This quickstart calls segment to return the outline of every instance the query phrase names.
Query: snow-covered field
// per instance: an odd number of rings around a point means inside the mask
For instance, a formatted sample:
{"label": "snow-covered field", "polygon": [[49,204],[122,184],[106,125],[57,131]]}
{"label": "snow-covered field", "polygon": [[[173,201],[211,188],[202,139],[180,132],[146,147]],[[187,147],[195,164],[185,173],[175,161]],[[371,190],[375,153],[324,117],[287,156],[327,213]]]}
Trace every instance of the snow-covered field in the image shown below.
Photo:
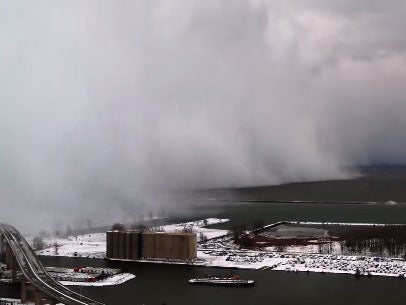
{"label": "snow-covered field", "polygon": [[92,234],[88,234],[75,236],[70,236],[66,238],[48,238],[42,239],[46,246],[46,248],[42,250],[36,251],[36,255],[55,256],[80,257],[95,258],[104,258],[106,250],[106,233],[94,233]]}

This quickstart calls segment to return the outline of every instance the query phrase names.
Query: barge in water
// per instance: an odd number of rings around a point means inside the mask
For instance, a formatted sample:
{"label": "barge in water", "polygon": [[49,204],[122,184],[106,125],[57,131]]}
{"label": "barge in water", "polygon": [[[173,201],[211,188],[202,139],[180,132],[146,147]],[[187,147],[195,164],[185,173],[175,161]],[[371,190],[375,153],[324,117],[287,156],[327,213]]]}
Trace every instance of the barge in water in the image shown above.
{"label": "barge in water", "polygon": [[241,279],[238,275],[233,275],[229,277],[215,277],[208,275],[202,278],[191,279],[187,282],[190,284],[214,285],[231,286],[252,286],[255,284],[254,280]]}

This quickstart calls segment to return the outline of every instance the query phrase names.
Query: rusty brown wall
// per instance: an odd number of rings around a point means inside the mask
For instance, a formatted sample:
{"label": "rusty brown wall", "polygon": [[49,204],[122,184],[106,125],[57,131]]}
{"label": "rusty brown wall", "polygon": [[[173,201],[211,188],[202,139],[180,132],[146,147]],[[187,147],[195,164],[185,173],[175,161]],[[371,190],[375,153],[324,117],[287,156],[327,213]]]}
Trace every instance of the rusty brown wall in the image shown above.
{"label": "rusty brown wall", "polygon": [[197,252],[196,247],[197,241],[196,234],[186,233],[173,233],[147,232],[141,233],[137,231],[111,231],[106,233],[106,239],[107,243],[106,248],[106,257],[109,258],[136,260],[142,257],[148,259],[190,260],[197,257]]}
{"label": "rusty brown wall", "polygon": [[184,260],[188,260],[193,259],[197,257],[196,244],[196,235],[188,233],[167,233],[151,232],[147,232],[142,234],[143,242],[143,257],[147,259],[163,259]]}

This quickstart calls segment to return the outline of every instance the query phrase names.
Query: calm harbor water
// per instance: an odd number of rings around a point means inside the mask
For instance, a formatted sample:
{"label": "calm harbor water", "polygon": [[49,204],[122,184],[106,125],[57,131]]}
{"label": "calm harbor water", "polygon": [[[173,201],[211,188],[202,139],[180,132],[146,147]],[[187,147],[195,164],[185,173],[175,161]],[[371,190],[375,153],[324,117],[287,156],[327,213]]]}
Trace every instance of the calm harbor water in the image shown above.
{"label": "calm harbor water", "polygon": [[117,267],[136,274],[136,278],[121,285],[101,288],[97,287],[82,287],[82,293],[111,305],[120,304],[159,304],[195,305],[254,304],[347,304],[401,304],[404,300],[404,292],[406,288],[406,280],[378,277],[356,279],[355,277],[348,275],[293,273],[270,271],[261,271],[241,270],[237,271],[242,277],[256,280],[255,287],[225,287],[193,286],[186,283],[189,278],[201,276],[207,273],[223,275],[227,275],[230,271],[225,269],[153,264],[110,262],[102,260],[69,259],[64,258],[44,258],[44,263],[48,265],[73,266],[82,265],[91,265]]}
{"label": "calm harbor water", "polygon": [[[242,277],[256,280],[255,287],[221,287],[191,286],[186,281],[191,278],[202,276],[208,273],[215,275],[228,275],[231,271],[226,269],[140,263],[124,262],[112,262],[105,260],[70,258],[42,257],[43,263],[48,266],[107,266],[121,269],[136,274],[136,278],[122,285],[107,287],[84,287],[80,290],[85,294],[110,305],[120,304],[173,305],[208,304],[212,305],[241,304],[341,304],[382,304],[403,303],[406,281],[395,278],[374,277],[357,279],[350,275],[293,273],[269,271],[237,270]],[[223,204],[205,206],[199,216],[231,218],[231,222],[220,226],[226,228],[245,223],[249,228],[257,223],[265,224],[281,220],[290,220],[356,222],[405,223],[406,205],[397,205],[309,204],[251,203]],[[18,288],[8,285],[0,285],[0,296],[18,296]],[[196,218],[185,216],[186,219]],[[78,291],[79,287],[73,287]]]}

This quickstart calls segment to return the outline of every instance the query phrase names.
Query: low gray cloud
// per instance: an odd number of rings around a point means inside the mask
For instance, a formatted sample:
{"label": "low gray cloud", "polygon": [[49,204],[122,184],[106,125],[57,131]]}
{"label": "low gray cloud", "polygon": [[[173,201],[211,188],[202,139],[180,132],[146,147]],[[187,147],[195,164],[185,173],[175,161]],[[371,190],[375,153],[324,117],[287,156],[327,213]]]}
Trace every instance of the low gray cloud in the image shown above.
{"label": "low gray cloud", "polygon": [[195,188],[258,185],[349,177],[342,167],[378,163],[406,163],[405,115],[406,79],[406,39],[404,34],[406,5],[403,1],[267,1],[262,0],[210,1],[175,0],[171,1],[41,1],[2,1],[0,15],[0,178],[1,220],[28,228],[27,216],[34,212],[40,221],[34,228],[47,227],[59,222],[72,222],[88,218],[100,223],[135,218],[137,214],[170,206],[169,192]]}

